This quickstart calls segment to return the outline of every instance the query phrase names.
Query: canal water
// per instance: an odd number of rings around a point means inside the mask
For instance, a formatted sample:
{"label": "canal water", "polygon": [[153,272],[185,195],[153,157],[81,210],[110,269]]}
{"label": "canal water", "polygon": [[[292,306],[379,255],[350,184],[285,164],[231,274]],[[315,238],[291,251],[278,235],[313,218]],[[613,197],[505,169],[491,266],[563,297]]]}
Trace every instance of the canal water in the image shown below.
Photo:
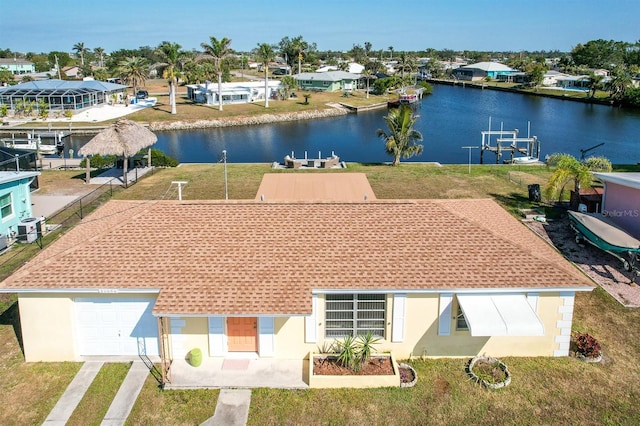
{"label": "canal water", "polygon": [[[536,136],[540,142],[542,159],[547,155],[558,152],[569,153],[579,158],[582,150],[605,143],[588,154],[608,157],[613,163],[635,163],[640,161],[640,111],[550,98],[456,86],[435,85],[432,94],[416,105],[416,112],[420,117],[414,127],[423,134],[424,153],[405,161],[451,164],[467,163],[469,156],[468,146],[481,146],[481,130],[488,130],[490,121],[492,130],[519,130],[519,137]],[[384,119],[387,109],[323,119],[231,128],[162,132],[157,132],[158,142],[153,146],[183,163],[207,163],[220,161],[223,149],[227,151],[227,161],[232,163],[269,162],[282,162],[285,155],[293,153],[297,158],[303,158],[306,152],[310,158],[327,157],[333,152],[346,162],[378,163],[392,160],[384,151],[384,144],[376,135],[377,128],[386,130]],[[68,145],[76,151],[90,138],[74,136]],[[484,157],[484,163],[495,163],[496,156],[488,151]],[[479,163],[479,149],[472,149],[472,163]]]}

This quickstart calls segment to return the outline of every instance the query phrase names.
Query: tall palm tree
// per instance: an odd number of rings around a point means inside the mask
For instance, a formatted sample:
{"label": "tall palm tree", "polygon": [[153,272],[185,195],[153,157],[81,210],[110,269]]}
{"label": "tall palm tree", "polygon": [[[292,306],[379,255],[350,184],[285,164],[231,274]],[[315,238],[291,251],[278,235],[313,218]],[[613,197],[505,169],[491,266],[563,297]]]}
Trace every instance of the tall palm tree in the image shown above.
{"label": "tall palm tree", "polygon": [[295,51],[297,55],[298,63],[298,74],[302,73],[301,72],[301,62],[303,55],[306,51],[308,48],[308,43],[302,40],[301,36],[296,38],[295,38],[292,43]]}
{"label": "tall palm tree", "polygon": [[73,47],[73,50],[77,52],[76,53],[80,55],[81,61],[81,65],[84,65],[84,55],[87,51],[88,53],[88,48],[85,47],[83,42],[78,42],[80,43],[76,43]]}
{"label": "tall palm tree", "polygon": [[601,88],[604,77],[603,75],[597,75],[593,72],[590,72],[587,81],[587,87],[589,88],[590,92],[590,96],[591,98],[595,97],[596,91]]}
{"label": "tall palm tree", "polygon": [[118,64],[118,70],[121,78],[128,84],[132,85],[134,95],[136,94],[138,85],[144,83],[148,77],[149,73],[149,66],[145,58],[134,56],[132,57],[127,57]]}
{"label": "tall palm tree", "polygon": [[423,153],[423,145],[415,143],[422,141],[423,137],[421,133],[413,128],[419,116],[413,114],[413,110],[407,105],[401,105],[399,108],[390,110],[389,114],[384,118],[390,132],[388,133],[381,129],[377,129],[377,134],[385,143],[386,152],[394,157],[392,166],[399,165],[401,157],[405,159]]}
{"label": "tall palm tree", "polygon": [[164,40],[157,48],[157,54],[162,58],[163,62],[159,64],[156,64],[156,66],[163,69],[162,73],[163,77],[167,79],[169,84],[169,94],[171,109],[171,114],[177,114],[176,101],[176,92],[179,76],[180,78],[180,68],[182,57],[180,49],[182,47],[177,43],[172,43]]}
{"label": "tall palm tree", "polygon": [[390,53],[390,60],[392,60],[392,57],[394,49],[393,46],[389,46],[388,49]]}
{"label": "tall palm tree", "polygon": [[104,56],[104,52],[105,53],[104,49],[100,47],[96,47],[94,50],[95,55],[97,55],[99,60],[98,65],[101,69],[104,65],[104,61],[103,63]]}
{"label": "tall palm tree", "polygon": [[201,43],[201,46],[208,55],[213,58],[215,70],[217,74],[218,88],[218,95],[219,111],[223,111],[222,98],[222,62],[230,55],[232,51],[230,48],[231,40],[225,37],[219,40],[215,36],[210,36],[210,44],[205,43]]}
{"label": "tall palm tree", "polygon": [[630,74],[627,71],[624,66],[616,66],[612,71],[611,81],[609,83],[609,89],[611,98],[615,100],[621,100],[624,96],[628,89],[632,87],[633,81]]}
{"label": "tall palm tree", "polygon": [[259,43],[255,51],[256,56],[258,60],[262,63],[264,71],[265,85],[265,108],[268,108],[269,104],[268,77],[268,66],[270,62],[274,59],[275,55],[275,51],[273,46],[267,43]]}
{"label": "tall palm tree", "polygon": [[611,162],[607,159],[603,157],[592,157],[588,158],[584,161],[580,161],[571,155],[567,154],[557,153],[550,156],[547,161],[547,165],[556,169],[549,179],[545,188],[545,195],[548,200],[557,198],[562,200],[562,195],[566,185],[573,184],[573,192],[570,202],[571,208],[577,209],[579,202],[579,195],[581,187],[591,185],[593,178],[592,172],[610,172],[612,168]]}
{"label": "tall palm tree", "polygon": [[366,79],[366,99],[369,99],[369,94],[370,80],[372,77],[372,73],[370,69],[366,69],[366,68],[362,71],[361,75]]}

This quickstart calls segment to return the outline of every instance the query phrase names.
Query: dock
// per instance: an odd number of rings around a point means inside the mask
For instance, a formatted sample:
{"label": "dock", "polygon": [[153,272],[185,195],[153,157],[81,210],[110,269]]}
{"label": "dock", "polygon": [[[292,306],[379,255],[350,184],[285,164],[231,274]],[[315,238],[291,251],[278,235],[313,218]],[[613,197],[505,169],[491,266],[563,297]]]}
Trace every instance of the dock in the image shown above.
{"label": "dock", "polygon": [[[495,156],[495,163],[499,164],[501,159],[504,154],[508,154],[510,158],[502,161],[506,163],[512,163],[517,154],[530,158],[539,159],[540,151],[540,141],[535,136],[524,138],[518,137],[518,129],[512,130],[493,130],[481,131],[482,139],[480,153],[480,164],[484,164],[484,155],[485,151],[492,152]],[[493,146],[491,143],[491,136],[498,136]]]}

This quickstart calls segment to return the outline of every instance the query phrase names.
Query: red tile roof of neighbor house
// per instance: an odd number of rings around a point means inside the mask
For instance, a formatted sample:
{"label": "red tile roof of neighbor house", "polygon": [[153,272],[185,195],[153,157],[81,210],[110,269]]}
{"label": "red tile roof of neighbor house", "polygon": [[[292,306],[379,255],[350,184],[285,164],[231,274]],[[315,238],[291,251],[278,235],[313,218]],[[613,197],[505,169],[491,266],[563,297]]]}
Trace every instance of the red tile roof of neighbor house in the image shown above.
{"label": "red tile roof of neighbor house", "polygon": [[478,289],[591,289],[592,283],[550,246],[511,216],[491,199],[434,200],[292,203],[237,201],[110,201],[48,247],[0,285],[5,291],[65,289],[110,290],[123,289],[160,290],[154,309],[155,314],[311,314],[311,291],[321,289],[392,291]]}

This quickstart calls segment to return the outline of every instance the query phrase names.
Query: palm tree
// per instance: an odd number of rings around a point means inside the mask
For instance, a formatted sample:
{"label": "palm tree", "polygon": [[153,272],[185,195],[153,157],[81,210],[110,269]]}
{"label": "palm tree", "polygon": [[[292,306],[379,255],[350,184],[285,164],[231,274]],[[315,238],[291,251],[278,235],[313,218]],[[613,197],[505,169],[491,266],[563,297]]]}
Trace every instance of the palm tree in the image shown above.
{"label": "palm tree", "polygon": [[366,69],[366,68],[362,71],[361,75],[366,79],[366,99],[369,99],[369,88],[370,80],[372,77],[372,73],[370,69]]}
{"label": "palm tree", "polygon": [[308,43],[304,41],[303,41],[301,37],[298,37],[294,39],[292,43],[293,47],[297,54],[298,64],[298,74],[302,73],[301,72],[301,62],[303,55],[306,51],[308,48]]}
{"label": "palm tree", "polygon": [[567,184],[573,184],[573,193],[570,200],[570,208],[577,209],[579,202],[579,195],[581,187],[591,185],[593,178],[592,172],[610,172],[612,168],[611,162],[607,159],[603,157],[592,157],[588,158],[584,161],[580,161],[571,155],[567,154],[557,153],[550,156],[547,162],[548,166],[555,167],[555,171],[548,180],[545,190],[545,195],[548,200],[557,198],[562,199],[563,192]]}
{"label": "palm tree", "polygon": [[397,166],[400,162],[400,158],[409,158],[415,155],[420,155],[423,151],[423,145],[415,143],[422,141],[423,137],[421,133],[413,128],[419,116],[413,114],[413,110],[407,105],[401,105],[399,108],[391,110],[384,118],[390,132],[388,133],[381,129],[376,130],[378,137],[385,141],[385,146],[386,152],[394,157],[392,166]]}
{"label": "palm tree", "polygon": [[158,55],[165,61],[155,66],[163,68],[162,76],[168,80],[169,86],[169,94],[171,109],[171,114],[177,114],[176,101],[176,91],[180,72],[179,68],[182,57],[180,49],[182,47],[177,43],[172,43],[164,40],[159,46],[157,50]]}
{"label": "palm tree", "polygon": [[144,83],[148,77],[149,73],[149,66],[145,58],[134,56],[123,59],[118,65],[118,69],[120,76],[127,84],[131,83],[133,90],[133,94],[136,95],[138,84]]}
{"label": "palm tree", "polygon": [[388,49],[390,53],[390,60],[392,60],[392,57],[394,49],[393,46],[389,46]]}
{"label": "palm tree", "polygon": [[73,47],[73,50],[77,52],[76,53],[80,55],[81,61],[81,65],[84,65],[84,55],[87,51],[88,53],[88,48],[85,47],[83,42],[78,42],[80,43],[76,43]]}
{"label": "palm tree", "polygon": [[258,60],[262,63],[264,71],[265,85],[265,108],[268,108],[269,93],[268,88],[268,66],[270,62],[274,59],[275,54],[274,47],[266,43],[259,43],[255,51],[256,56]]}
{"label": "palm tree", "polygon": [[205,43],[201,43],[201,46],[208,55],[213,58],[215,71],[216,71],[218,83],[218,95],[219,111],[223,111],[222,92],[222,62],[231,54],[230,43],[231,45],[231,40],[225,37],[219,40],[215,36],[210,36],[210,44]]}
{"label": "palm tree", "polygon": [[604,77],[603,75],[597,75],[593,72],[590,72],[587,81],[587,86],[589,89],[591,94],[590,95],[591,98],[595,97],[596,91],[601,88]]}
{"label": "palm tree", "polygon": [[100,47],[96,47],[94,50],[95,55],[97,55],[99,59],[98,65],[101,69],[104,65],[104,61],[103,63],[104,56],[104,52],[105,53],[104,49]]}
{"label": "palm tree", "polygon": [[633,81],[630,75],[627,71],[624,66],[616,66],[612,71],[612,78],[609,84],[609,89],[611,98],[615,100],[621,100],[624,96],[627,91],[632,85]]}
{"label": "palm tree", "polygon": [[293,76],[287,75],[281,78],[280,82],[283,88],[284,92],[284,98],[289,100],[289,96],[292,91],[297,87],[297,81]]}

